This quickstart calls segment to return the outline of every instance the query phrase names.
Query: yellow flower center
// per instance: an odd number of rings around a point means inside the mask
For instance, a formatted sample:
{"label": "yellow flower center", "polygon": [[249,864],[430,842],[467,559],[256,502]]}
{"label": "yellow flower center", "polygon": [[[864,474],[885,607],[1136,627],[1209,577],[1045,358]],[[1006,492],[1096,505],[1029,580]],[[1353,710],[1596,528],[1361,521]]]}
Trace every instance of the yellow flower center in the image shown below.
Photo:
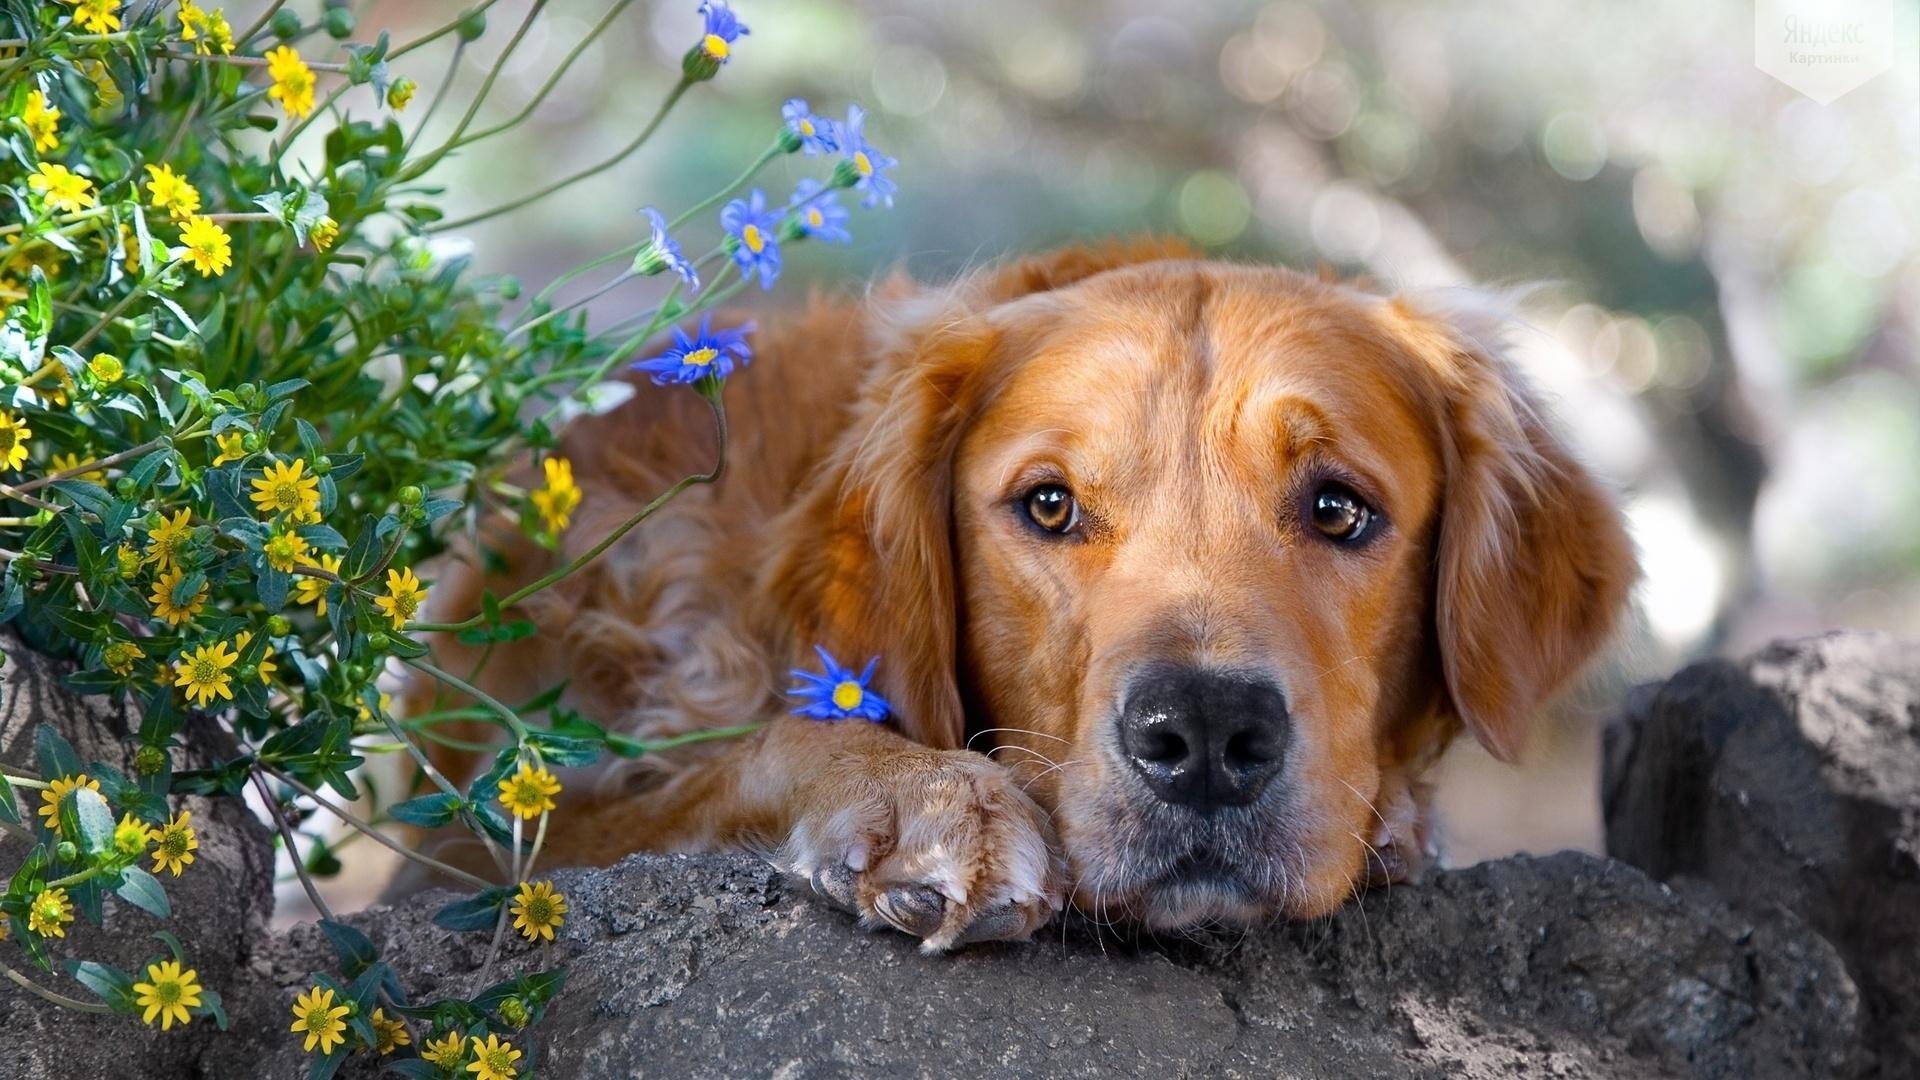
{"label": "yellow flower center", "polygon": [[0,457],[12,450],[17,441],[15,429],[8,427],[0,427]]}
{"label": "yellow flower center", "polygon": [[838,683],[833,690],[832,699],[835,705],[842,710],[851,710],[860,705],[864,697],[864,693],[860,685],[856,682],[849,680]]}
{"label": "yellow flower center", "polygon": [[170,1006],[179,1002],[182,996],[180,983],[171,981],[163,981],[154,984],[154,996],[162,1006]]}
{"label": "yellow flower center", "polygon": [[683,359],[686,364],[697,366],[705,366],[712,363],[719,355],[718,350],[710,347],[705,347],[687,353]]}
{"label": "yellow flower center", "polygon": [[765,240],[759,228],[755,225],[749,224],[742,229],[741,237],[743,242],[751,252],[757,254],[761,253],[765,245]]}
{"label": "yellow flower center", "polygon": [[810,118],[803,117],[799,122],[797,126],[800,133],[804,136],[811,137],[816,133],[816,129]]}
{"label": "yellow flower center", "polygon": [[553,920],[553,906],[549,899],[539,896],[531,896],[524,905],[525,916],[528,921],[536,925],[543,925]]}
{"label": "yellow flower center", "polygon": [[304,1021],[309,1031],[324,1031],[330,1027],[331,1011],[327,1004],[317,1003],[308,1009],[304,1016]]}
{"label": "yellow flower center", "polygon": [[276,509],[284,511],[296,509],[301,505],[301,495],[297,485],[290,482],[283,482],[275,485],[271,490],[272,499]]}
{"label": "yellow flower center", "polygon": [[708,34],[703,37],[702,46],[703,50],[712,58],[718,60],[724,60],[729,56],[730,47],[727,41],[718,35]]}
{"label": "yellow flower center", "polygon": [[824,223],[824,217],[821,211],[817,208],[809,208],[806,212],[806,220],[809,227],[816,229],[820,228]]}
{"label": "yellow flower center", "polygon": [[853,156],[852,161],[859,174],[863,177],[870,177],[873,172],[873,167],[870,159],[865,151],[857,151]]}
{"label": "yellow flower center", "polygon": [[178,857],[184,855],[187,851],[187,837],[183,831],[168,830],[163,833],[160,841],[160,845],[164,853],[170,857]]}

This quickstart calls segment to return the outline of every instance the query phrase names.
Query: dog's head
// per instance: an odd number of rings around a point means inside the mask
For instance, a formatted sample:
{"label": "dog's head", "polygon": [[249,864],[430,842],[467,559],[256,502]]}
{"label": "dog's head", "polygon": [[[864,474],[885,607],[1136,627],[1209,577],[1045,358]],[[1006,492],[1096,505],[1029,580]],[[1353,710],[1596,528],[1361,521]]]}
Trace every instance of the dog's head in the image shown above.
{"label": "dog's head", "polygon": [[1071,864],[1077,903],[1164,926],[1322,914],[1344,901],[1363,872],[1383,776],[1430,761],[1462,726],[1502,759],[1518,753],[1531,715],[1610,635],[1635,570],[1616,509],[1549,432],[1530,393],[1493,346],[1497,324],[1414,298],[1390,298],[1280,270],[1151,257],[1133,247],[1037,259],[907,307],[836,458],[794,512],[809,517],[810,549],[787,560],[783,592],[802,637],[849,655],[881,654],[880,683],[907,734],[944,748],[984,734],[1052,811]]}

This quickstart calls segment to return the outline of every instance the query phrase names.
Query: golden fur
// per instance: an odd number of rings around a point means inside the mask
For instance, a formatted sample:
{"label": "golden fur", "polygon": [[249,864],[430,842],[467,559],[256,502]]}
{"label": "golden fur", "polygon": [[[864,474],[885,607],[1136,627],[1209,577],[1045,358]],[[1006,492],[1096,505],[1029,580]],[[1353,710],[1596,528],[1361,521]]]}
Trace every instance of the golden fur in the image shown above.
{"label": "golden fur", "polygon": [[[859,913],[923,937],[929,947],[1030,934],[1065,902],[1159,926],[1324,914],[1366,882],[1411,874],[1427,843],[1422,773],[1462,726],[1503,759],[1519,753],[1530,716],[1611,634],[1636,570],[1616,508],[1543,424],[1538,405],[1497,349],[1498,321],[1439,298],[1391,297],[1286,271],[1197,261],[1172,245],[1141,242],[1039,255],[932,290],[895,278],[861,300],[825,300],[759,330],[754,363],[728,386],[732,467],[716,487],[694,487],[580,573],[526,605],[542,633],[493,657],[484,682],[500,698],[519,701],[568,679],[567,703],[607,727],[648,738],[766,719],[762,734],[570,775],[548,851],[557,862],[607,863],[633,850],[756,849]],[[1113,720],[1126,673],[1158,661],[1260,669],[1284,687],[1294,732],[1282,778],[1261,802],[1208,821],[1182,819],[1147,798],[1114,751]],[[572,426],[561,446],[586,494],[565,553],[580,552],[677,478],[709,468],[716,449],[706,408],[694,393],[643,386],[628,405]],[[855,666],[879,654],[878,688],[895,706],[891,727],[788,717],[786,669],[811,665],[816,642]],[[1388,524],[1363,550],[1343,550],[1313,534],[1302,514],[1313,484],[1331,471],[1364,492]],[[502,531],[490,538],[508,568],[494,579],[450,565],[433,592],[440,617],[469,615],[483,586],[501,594],[547,569],[552,557]],[[1023,490],[1044,477],[1068,482],[1090,517],[1079,543],[1042,540],[1012,512]],[[1180,866],[1200,852],[1241,869],[1235,888],[1182,880]],[[456,669],[471,657],[443,642],[441,660]]]}

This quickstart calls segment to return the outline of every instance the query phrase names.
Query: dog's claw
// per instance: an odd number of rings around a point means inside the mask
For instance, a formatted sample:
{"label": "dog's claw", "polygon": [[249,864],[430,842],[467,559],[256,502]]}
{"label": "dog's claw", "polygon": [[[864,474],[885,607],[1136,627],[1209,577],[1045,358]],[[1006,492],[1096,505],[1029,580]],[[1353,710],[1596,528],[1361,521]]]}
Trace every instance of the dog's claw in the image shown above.
{"label": "dog's claw", "polygon": [[980,912],[968,925],[954,944],[961,945],[990,941],[1007,940],[1023,940],[1029,936],[1027,913],[1012,905],[1006,905]]}
{"label": "dog's claw", "polygon": [[859,910],[855,872],[846,866],[834,865],[820,869],[810,876],[809,881],[814,891],[838,907],[857,914]]}
{"label": "dog's claw", "polygon": [[923,938],[931,936],[939,930],[946,913],[946,902],[943,896],[934,889],[923,886],[901,886],[882,891],[873,901],[874,910],[891,925],[908,934]]}

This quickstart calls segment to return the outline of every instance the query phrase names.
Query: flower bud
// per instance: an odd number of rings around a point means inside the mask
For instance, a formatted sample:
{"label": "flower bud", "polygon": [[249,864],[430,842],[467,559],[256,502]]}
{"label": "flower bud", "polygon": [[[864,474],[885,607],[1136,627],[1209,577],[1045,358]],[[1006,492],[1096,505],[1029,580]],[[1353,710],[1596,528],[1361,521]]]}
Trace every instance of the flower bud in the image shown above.
{"label": "flower bud", "polygon": [[123,475],[115,480],[115,485],[114,489],[117,495],[122,498],[131,498],[136,494],[137,486],[134,480],[129,476]]}
{"label": "flower bud", "polygon": [[498,1007],[499,1014],[506,1023],[517,1029],[524,1028],[531,1019],[530,1013],[524,1001],[517,996],[509,996],[502,1001]]}
{"label": "flower bud", "polygon": [[517,277],[510,275],[505,275],[500,278],[498,289],[499,294],[502,299],[510,301],[516,300],[521,295],[522,284]]}
{"label": "flower bud", "polygon": [[164,770],[169,762],[168,753],[158,746],[146,745],[136,751],[133,761],[134,768],[137,774],[144,776],[156,775]]}
{"label": "flower bud", "polygon": [[849,189],[858,184],[862,177],[859,168],[850,160],[842,159],[836,165],[829,182],[829,187],[839,189]]}
{"label": "flower bud", "polygon": [[340,228],[336,220],[328,216],[323,216],[311,226],[308,232],[309,239],[316,251],[325,251],[331,248],[339,237]]}
{"label": "flower bud", "polygon": [[276,12],[271,22],[271,30],[275,37],[283,41],[288,41],[298,36],[302,30],[302,22],[300,16],[290,9],[283,8]]}
{"label": "flower bud", "polygon": [[777,144],[780,151],[787,154],[798,152],[803,146],[803,138],[799,132],[789,125],[783,125],[777,139]]}
{"label": "flower bud", "polygon": [[329,456],[321,455],[314,460],[310,462],[312,472],[318,476],[327,476],[331,471],[333,467]]}
{"label": "flower bud", "polygon": [[281,637],[289,634],[292,630],[292,626],[289,620],[283,615],[276,614],[269,617],[267,624],[268,633],[272,636]]}
{"label": "flower bud", "polygon": [[137,575],[142,565],[142,559],[140,553],[130,545],[123,544],[116,550],[116,569],[119,576],[125,580],[130,580]]}
{"label": "flower bud", "polygon": [[387,650],[391,644],[391,637],[384,631],[377,630],[369,634],[368,641],[370,647],[375,650]]}
{"label": "flower bud", "polygon": [[62,861],[72,861],[78,857],[78,849],[76,844],[71,841],[63,840],[58,843],[55,849],[57,858]]}
{"label": "flower bud", "polygon": [[413,506],[421,504],[424,498],[424,494],[421,488],[416,485],[408,485],[403,487],[398,491],[397,498],[400,504],[407,506]]}
{"label": "flower bud", "polygon": [[474,10],[462,17],[459,23],[457,33],[460,40],[464,42],[471,42],[482,36],[486,29],[486,19],[484,11]]}
{"label": "flower bud", "polygon": [[326,31],[329,35],[338,40],[347,38],[354,32],[356,21],[352,12],[343,6],[326,10],[323,20]]}
{"label": "flower bud", "polygon": [[701,82],[711,80],[719,70],[722,61],[715,57],[701,44],[697,44],[683,56],[682,69],[684,78],[690,82]]}
{"label": "flower bud", "polygon": [[386,97],[387,105],[396,112],[404,111],[413,98],[417,90],[417,84],[412,78],[402,77],[389,86]]}

